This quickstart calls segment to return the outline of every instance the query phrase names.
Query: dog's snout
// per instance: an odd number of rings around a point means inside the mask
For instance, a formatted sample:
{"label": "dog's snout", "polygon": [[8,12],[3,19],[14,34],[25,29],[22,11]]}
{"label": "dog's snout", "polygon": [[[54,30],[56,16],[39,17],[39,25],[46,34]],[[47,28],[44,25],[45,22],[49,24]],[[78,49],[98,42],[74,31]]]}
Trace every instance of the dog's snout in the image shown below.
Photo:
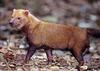
{"label": "dog's snout", "polygon": [[10,25],[14,24],[12,23],[14,22],[9,22]]}
{"label": "dog's snout", "polygon": [[13,23],[13,19],[12,18],[9,22],[10,25],[13,25],[14,21]]}
{"label": "dog's snout", "polygon": [[9,22],[10,25],[13,25],[14,21],[14,19],[11,19]]}

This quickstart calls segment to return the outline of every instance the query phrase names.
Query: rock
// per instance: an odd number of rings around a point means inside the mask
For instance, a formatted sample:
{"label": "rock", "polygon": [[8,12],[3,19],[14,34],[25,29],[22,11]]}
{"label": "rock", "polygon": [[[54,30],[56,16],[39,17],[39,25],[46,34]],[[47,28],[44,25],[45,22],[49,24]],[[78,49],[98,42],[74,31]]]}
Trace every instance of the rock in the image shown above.
{"label": "rock", "polygon": [[77,71],[77,69],[73,68],[71,68],[70,71]]}
{"label": "rock", "polygon": [[99,18],[95,15],[90,15],[90,19],[93,21],[95,21]]}
{"label": "rock", "polygon": [[25,71],[21,68],[17,68],[17,71]]}
{"label": "rock", "polygon": [[83,70],[87,70],[88,68],[88,66],[81,66],[80,68]]}
{"label": "rock", "polygon": [[70,66],[68,66],[67,69],[69,70],[73,67]]}
{"label": "rock", "polygon": [[91,21],[90,23],[90,21],[88,22],[83,19],[78,22],[79,23],[78,26],[82,28],[96,28],[98,26]]}
{"label": "rock", "polygon": [[15,68],[17,66],[15,64],[11,64],[9,65],[11,68]]}
{"label": "rock", "polygon": [[41,68],[41,71],[47,71],[47,69],[45,68]]}
{"label": "rock", "polygon": [[95,53],[96,52],[95,48],[96,50],[96,45],[92,42],[90,45],[89,51],[92,53]]}
{"label": "rock", "polygon": [[3,62],[0,62],[0,66],[6,67],[5,66],[7,65]]}
{"label": "rock", "polygon": [[53,66],[49,68],[53,71],[59,71],[59,67],[57,66]]}
{"label": "rock", "polygon": [[6,30],[7,30],[7,26],[3,25],[0,25],[0,30],[3,30],[1,31]]}
{"label": "rock", "polygon": [[100,46],[98,47],[97,48],[97,52],[100,56]]}
{"label": "rock", "polygon": [[90,63],[91,57],[91,55],[90,54],[86,54],[84,57],[84,62],[89,63]]}
{"label": "rock", "polygon": [[41,71],[53,71],[46,68],[41,68]]}
{"label": "rock", "polygon": [[3,54],[7,53],[8,50],[4,48],[2,48],[1,50],[0,48],[0,53],[5,53]]}
{"label": "rock", "polygon": [[7,46],[7,42],[5,41],[2,43],[6,46]]}
{"label": "rock", "polygon": [[100,56],[97,54],[95,54],[91,57],[94,58],[100,58]]}
{"label": "rock", "polygon": [[64,67],[59,67],[60,69],[64,69]]}
{"label": "rock", "polygon": [[22,49],[25,48],[25,45],[22,44],[18,47]]}
{"label": "rock", "polygon": [[64,56],[64,52],[63,52],[59,50],[55,50],[54,49],[53,54],[59,56]]}
{"label": "rock", "polygon": [[71,59],[72,58],[68,55],[67,55],[63,57],[65,60],[70,61]]}
{"label": "rock", "polygon": [[41,53],[37,52],[33,55],[35,56],[32,56],[32,59],[35,59],[33,58],[38,59],[47,59],[46,53]]}
{"label": "rock", "polygon": [[41,71],[37,68],[36,68],[32,67],[30,71]]}
{"label": "rock", "polygon": [[16,54],[20,54],[21,55],[22,54],[26,55],[26,51],[24,50],[18,50],[17,49]]}
{"label": "rock", "polygon": [[9,42],[8,47],[15,47],[15,46],[14,42]]}
{"label": "rock", "polygon": [[58,70],[61,71],[68,71],[70,70],[63,68],[65,69]]}
{"label": "rock", "polygon": [[72,58],[68,55],[64,56],[63,59],[67,61],[66,65],[71,65],[71,62],[74,62],[70,59]]}

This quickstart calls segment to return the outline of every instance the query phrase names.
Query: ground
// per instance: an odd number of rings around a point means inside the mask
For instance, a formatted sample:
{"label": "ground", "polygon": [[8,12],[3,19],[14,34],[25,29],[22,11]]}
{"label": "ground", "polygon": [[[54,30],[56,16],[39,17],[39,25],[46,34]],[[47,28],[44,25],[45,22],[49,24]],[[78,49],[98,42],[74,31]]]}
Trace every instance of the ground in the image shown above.
{"label": "ground", "polygon": [[[17,49],[19,50],[14,50],[14,53],[16,53],[14,60],[6,62],[4,59],[1,59],[0,64],[0,70],[3,71],[9,71],[7,70],[14,71],[77,71],[77,69],[75,68],[78,63],[77,62],[73,56],[72,56],[70,52],[65,52],[54,50],[53,52],[54,62],[51,64],[47,65],[47,58],[45,53],[44,50],[39,50],[34,54],[29,62],[30,63],[25,64],[24,66],[21,64],[23,61],[25,57],[26,53],[26,51],[22,49],[21,50]],[[81,69],[84,69],[88,67],[88,70],[86,71],[100,71],[100,55],[96,54],[86,54],[84,57],[85,62],[84,66],[85,67]],[[2,54],[0,55],[1,57],[2,55]],[[8,67],[7,65],[8,62]]]}

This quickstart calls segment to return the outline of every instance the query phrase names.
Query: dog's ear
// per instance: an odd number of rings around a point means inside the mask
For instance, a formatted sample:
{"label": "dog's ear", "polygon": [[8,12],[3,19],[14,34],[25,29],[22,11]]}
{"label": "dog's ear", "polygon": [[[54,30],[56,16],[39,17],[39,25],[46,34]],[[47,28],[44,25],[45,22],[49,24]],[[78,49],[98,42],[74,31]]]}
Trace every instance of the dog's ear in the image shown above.
{"label": "dog's ear", "polygon": [[29,10],[25,10],[24,13],[24,15],[28,16],[29,12]]}

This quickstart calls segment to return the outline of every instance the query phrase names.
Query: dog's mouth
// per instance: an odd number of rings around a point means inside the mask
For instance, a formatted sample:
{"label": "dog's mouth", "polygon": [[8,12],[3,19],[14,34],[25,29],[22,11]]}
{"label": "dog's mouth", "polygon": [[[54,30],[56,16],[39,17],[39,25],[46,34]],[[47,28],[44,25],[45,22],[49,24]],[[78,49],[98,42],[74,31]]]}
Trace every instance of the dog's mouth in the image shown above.
{"label": "dog's mouth", "polygon": [[15,27],[14,28],[18,29],[18,30],[22,29],[23,25],[24,24],[17,24],[13,26]]}
{"label": "dog's mouth", "polygon": [[22,27],[21,24],[15,23],[14,24],[10,24],[11,27],[15,29],[20,29]]}
{"label": "dog's mouth", "polygon": [[20,22],[22,23],[18,22],[14,22],[10,21],[9,23],[11,27],[17,30],[21,29],[24,25],[24,23]]}

